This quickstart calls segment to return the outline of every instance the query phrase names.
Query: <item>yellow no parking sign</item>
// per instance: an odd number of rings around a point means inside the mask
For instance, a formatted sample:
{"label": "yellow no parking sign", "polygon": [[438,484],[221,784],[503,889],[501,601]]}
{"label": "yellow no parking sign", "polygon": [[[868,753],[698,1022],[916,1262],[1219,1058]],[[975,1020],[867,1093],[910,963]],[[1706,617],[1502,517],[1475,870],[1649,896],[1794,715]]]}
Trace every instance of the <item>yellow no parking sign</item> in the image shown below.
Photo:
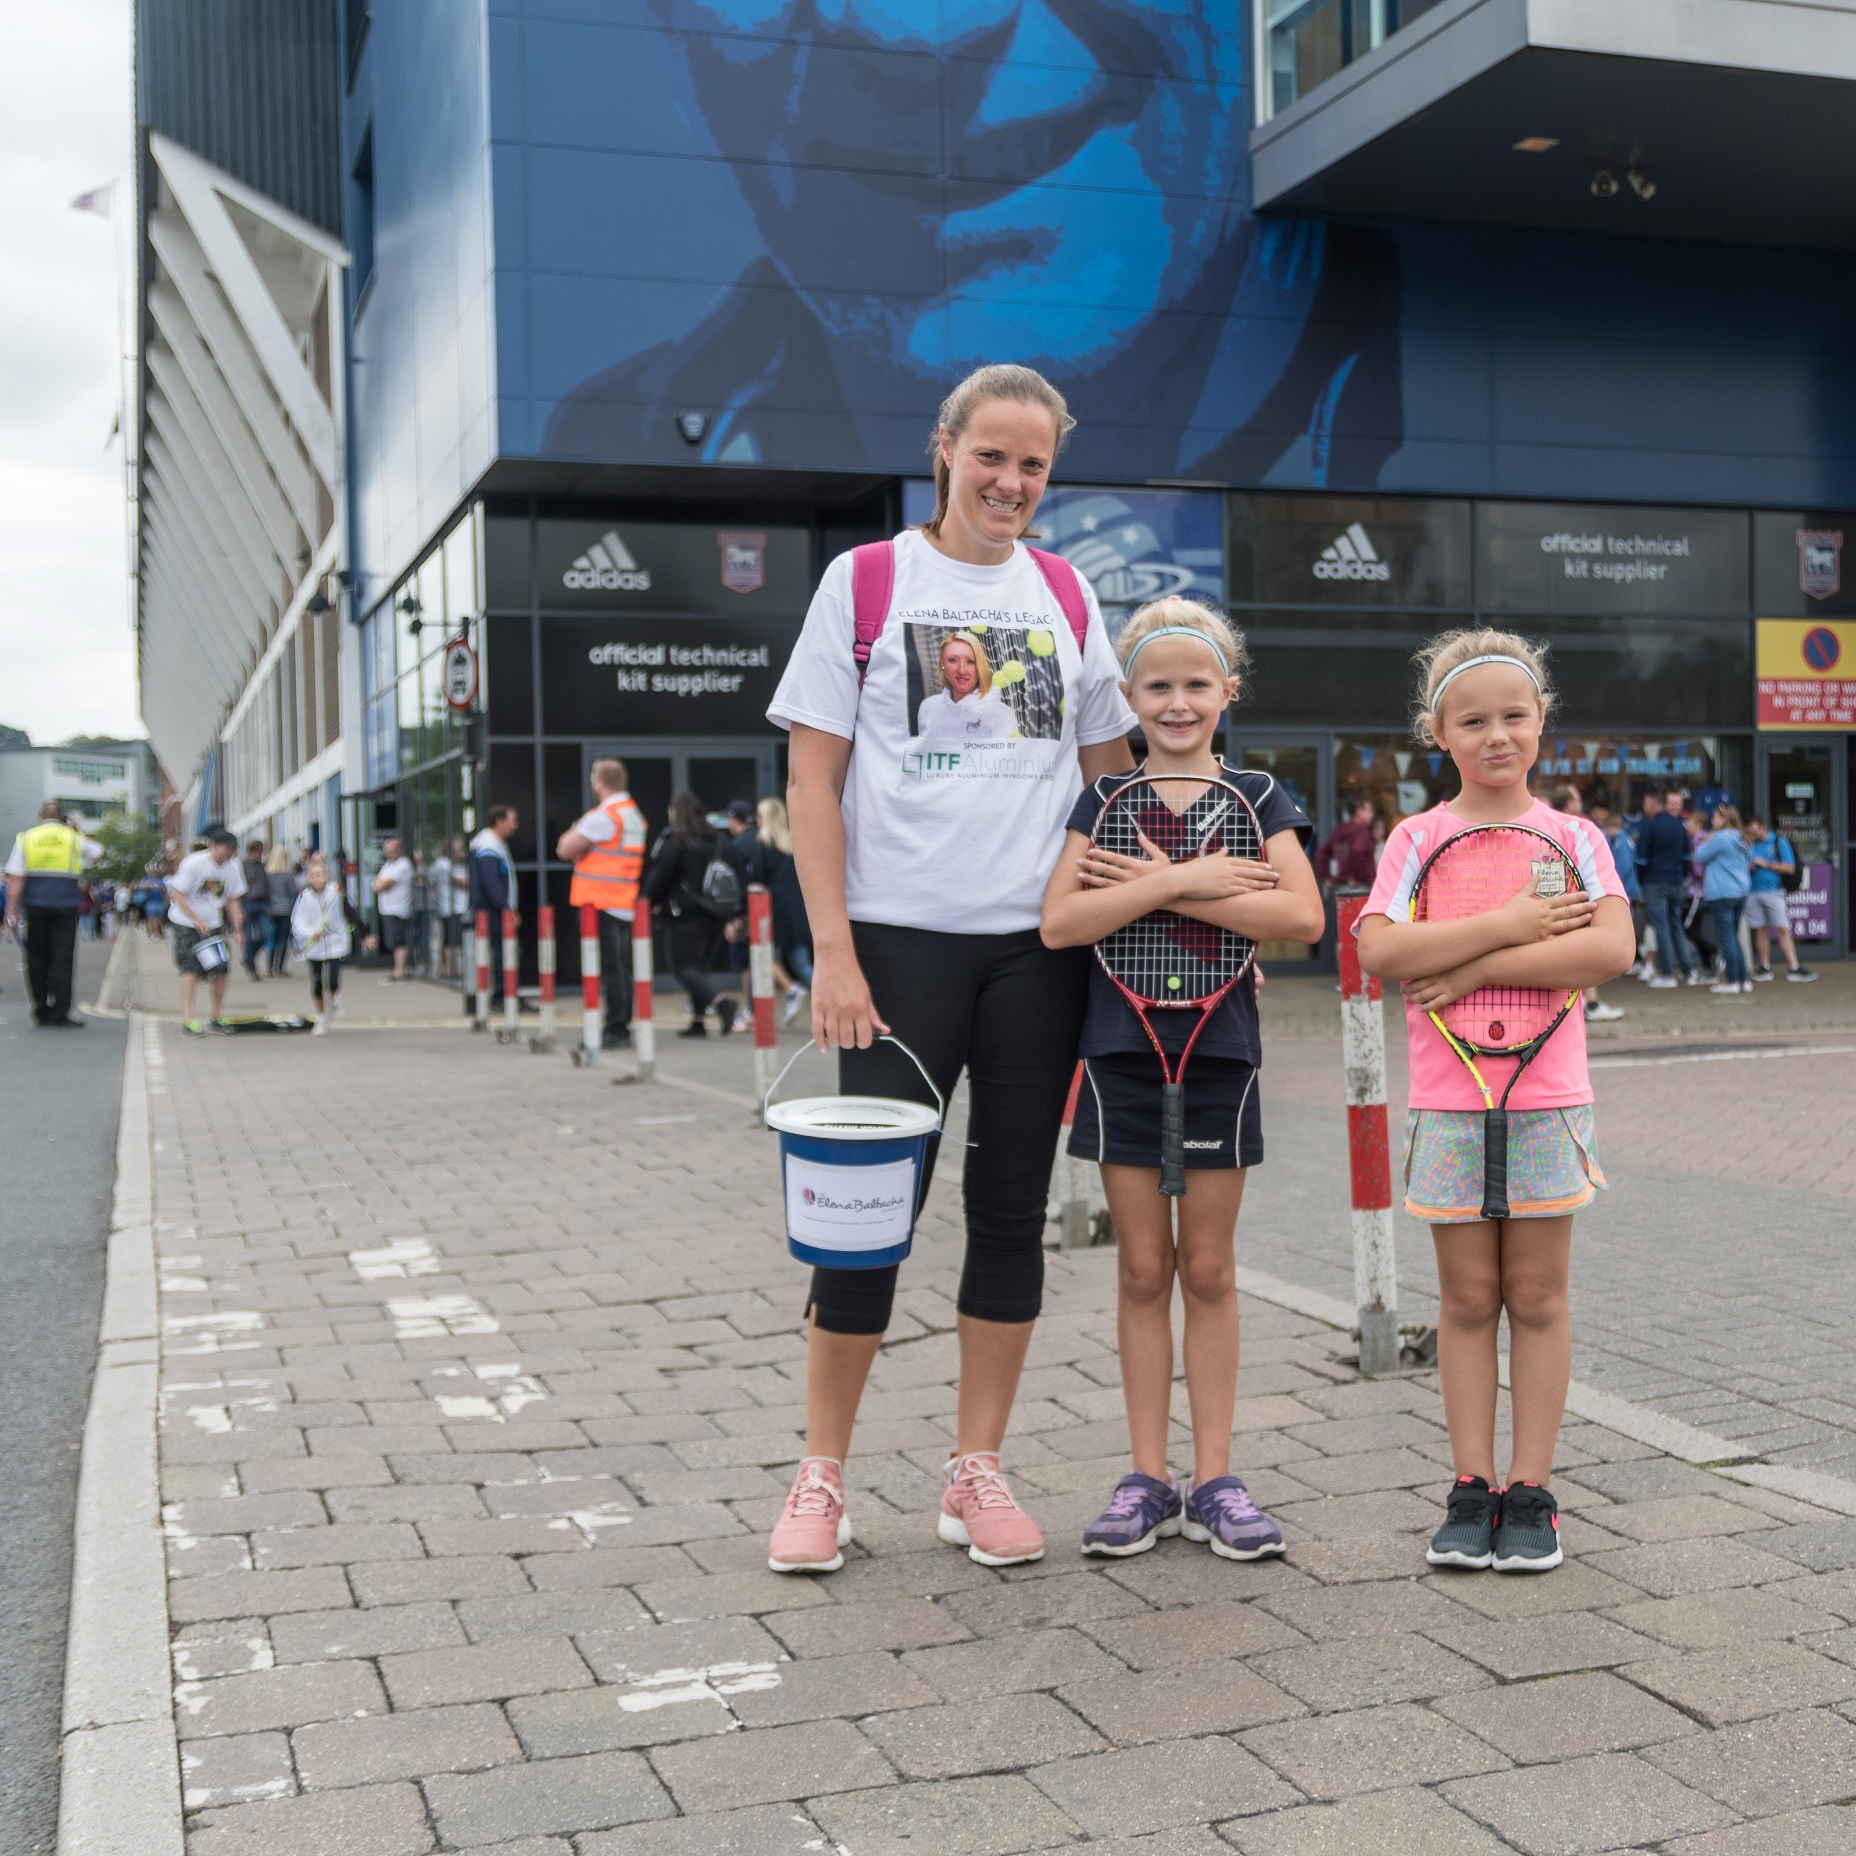
{"label": "yellow no parking sign", "polygon": [[1856,621],[1759,619],[1756,625],[1757,726],[1764,729],[1856,730]]}

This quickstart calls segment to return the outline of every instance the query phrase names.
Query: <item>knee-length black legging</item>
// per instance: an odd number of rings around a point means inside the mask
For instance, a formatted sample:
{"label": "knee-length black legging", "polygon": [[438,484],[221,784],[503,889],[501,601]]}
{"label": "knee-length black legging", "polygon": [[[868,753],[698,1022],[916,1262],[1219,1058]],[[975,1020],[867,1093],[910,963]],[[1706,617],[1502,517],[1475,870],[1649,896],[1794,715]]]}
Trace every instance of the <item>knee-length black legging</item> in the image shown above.
{"label": "knee-length black legging", "polygon": [[[1040,1312],[1049,1178],[1076,1057],[1088,985],[1088,949],[1046,949],[1035,930],[1006,934],[954,934],[854,921],[852,938],[879,1015],[923,1063],[946,1099],[965,1069],[969,1082],[969,1143],[964,1164],[967,1246],[957,1302],[961,1314],[1002,1323],[1028,1322]],[[890,1319],[899,1266],[876,1269],[814,1269],[811,1297],[819,1328],[842,1334],[881,1334]],[[840,1088],[847,1093],[881,1095],[928,1103],[931,1097],[917,1068],[891,1044],[876,1043],[869,1050],[840,1053]],[[940,1143],[930,1140],[922,1189],[925,1196]]]}

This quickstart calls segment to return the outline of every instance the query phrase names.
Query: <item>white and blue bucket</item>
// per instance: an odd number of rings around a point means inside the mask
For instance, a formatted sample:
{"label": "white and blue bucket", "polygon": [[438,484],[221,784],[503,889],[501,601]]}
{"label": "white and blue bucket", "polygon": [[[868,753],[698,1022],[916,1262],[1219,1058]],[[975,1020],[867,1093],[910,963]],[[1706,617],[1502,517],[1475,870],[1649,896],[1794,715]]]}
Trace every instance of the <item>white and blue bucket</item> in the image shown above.
{"label": "white and blue bucket", "polygon": [[788,1248],[793,1258],[808,1265],[845,1269],[875,1269],[899,1263],[909,1256],[930,1138],[942,1131],[946,1107],[917,1056],[893,1037],[885,1037],[913,1061],[934,1095],[937,1108],[899,1099],[868,1096],[811,1097],[773,1104],[771,1094],[811,1044],[789,1061],[763,1102],[764,1121],[779,1137]]}

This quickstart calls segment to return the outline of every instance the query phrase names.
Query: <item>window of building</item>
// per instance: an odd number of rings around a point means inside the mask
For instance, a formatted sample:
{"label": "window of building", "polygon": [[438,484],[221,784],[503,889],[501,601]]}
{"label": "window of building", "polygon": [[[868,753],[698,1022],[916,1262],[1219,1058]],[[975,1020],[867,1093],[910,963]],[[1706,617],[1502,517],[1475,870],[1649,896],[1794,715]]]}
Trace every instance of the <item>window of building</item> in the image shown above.
{"label": "window of building", "polygon": [[127,778],[127,769],[122,763],[62,757],[54,757],[52,765],[54,774],[62,777],[71,778],[88,785],[122,781]]}
{"label": "window of building", "polygon": [[1439,0],[1252,0],[1259,10],[1265,80],[1259,106],[1265,121],[1300,97],[1382,43],[1388,35],[1436,5]]}

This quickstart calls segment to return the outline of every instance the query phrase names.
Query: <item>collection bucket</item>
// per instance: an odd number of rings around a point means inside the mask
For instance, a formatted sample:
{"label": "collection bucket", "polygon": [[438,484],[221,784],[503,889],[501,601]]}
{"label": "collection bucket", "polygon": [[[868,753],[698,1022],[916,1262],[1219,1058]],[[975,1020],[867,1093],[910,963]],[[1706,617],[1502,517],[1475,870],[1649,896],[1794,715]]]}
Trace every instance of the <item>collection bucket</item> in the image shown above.
{"label": "collection bucket", "polygon": [[765,1122],[779,1137],[788,1248],[793,1258],[809,1265],[839,1268],[880,1268],[901,1262],[910,1252],[929,1139],[941,1131],[946,1108],[918,1058],[895,1038],[887,1038],[915,1062],[935,1096],[937,1108],[899,1099],[867,1096],[810,1097],[773,1104],[770,1096],[809,1044],[788,1063],[762,1103]]}

